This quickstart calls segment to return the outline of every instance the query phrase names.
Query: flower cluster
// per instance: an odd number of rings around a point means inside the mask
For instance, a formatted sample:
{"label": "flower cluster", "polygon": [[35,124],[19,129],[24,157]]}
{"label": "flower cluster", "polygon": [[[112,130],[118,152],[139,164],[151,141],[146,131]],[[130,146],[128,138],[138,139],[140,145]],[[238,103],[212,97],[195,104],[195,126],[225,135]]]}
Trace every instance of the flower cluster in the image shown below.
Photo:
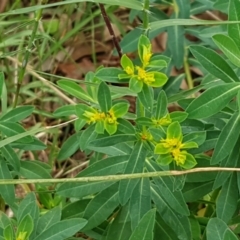
{"label": "flower cluster", "polygon": [[110,110],[105,113],[93,107],[88,106],[84,104],[80,104],[76,105],[76,112],[79,118],[84,120],[89,124],[95,124],[95,129],[98,134],[103,134],[105,129],[110,135],[114,134],[117,130],[117,126],[118,124],[117,119],[120,118],[126,114],[128,110],[129,104],[124,102],[122,102],[116,104],[112,106]]}
{"label": "flower cluster", "polygon": [[139,42],[138,47],[138,51],[139,57],[141,61],[141,66],[135,66],[131,60],[125,55],[122,56],[121,61],[121,65],[123,69],[125,72],[125,74],[120,74],[118,75],[119,79],[123,79],[130,78],[129,86],[133,91],[137,93],[141,91],[143,87],[143,84],[145,84],[152,87],[160,87],[164,85],[167,81],[167,76],[164,74],[160,72],[154,71],[151,70],[152,67],[160,67],[160,61],[162,64],[162,60],[158,61],[158,60],[151,61],[153,56],[151,44],[149,40],[146,36],[141,36]]}
{"label": "flower cluster", "polygon": [[198,147],[198,145],[194,142],[187,142],[183,143],[183,137],[181,129],[179,122],[173,122],[168,126],[166,139],[162,139],[155,147],[155,154],[159,154],[159,156],[157,160],[158,163],[162,165],[169,165],[173,160],[176,164],[176,165],[184,168],[187,169],[194,167],[197,163],[195,159],[191,154],[186,151],[186,149],[189,149]]}

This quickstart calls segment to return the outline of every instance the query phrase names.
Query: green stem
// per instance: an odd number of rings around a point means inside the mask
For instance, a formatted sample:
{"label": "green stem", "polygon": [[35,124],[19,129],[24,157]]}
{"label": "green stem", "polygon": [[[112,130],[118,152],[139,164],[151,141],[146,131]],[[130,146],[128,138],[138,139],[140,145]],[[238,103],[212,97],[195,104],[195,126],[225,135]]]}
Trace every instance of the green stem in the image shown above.
{"label": "green stem", "polygon": [[187,49],[185,54],[184,61],[184,68],[186,76],[186,78],[189,89],[192,89],[194,87],[193,84],[193,80],[191,74],[189,65],[187,55]]}
{"label": "green stem", "polygon": [[149,25],[149,12],[150,4],[149,0],[145,0],[144,3],[143,18],[143,24],[144,34],[147,35],[148,35]]}
{"label": "green stem", "polygon": [[[23,61],[22,62],[22,66],[19,73],[17,87],[16,94],[13,107],[15,108],[17,105],[19,95],[21,86],[23,81],[26,69],[31,51],[32,48],[34,44],[34,40],[38,29],[39,23],[40,19],[41,20],[43,9],[41,9],[36,12],[35,21],[33,28],[32,34],[27,46]],[[42,4],[45,4],[49,1],[47,0],[42,0]]]}
{"label": "green stem", "polygon": [[143,173],[125,174],[117,175],[99,176],[87,177],[73,178],[51,179],[0,179],[0,185],[24,184],[33,183],[58,183],[73,182],[77,183],[82,182],[98,182],[105,181],[103,182],[117,181],[127,179],[149,178],[171,176],[175,175],[176,176],[182,175],[199,172],[204,172],[223,171],[227,171],[234,172],[232,171],[240,172],[240,168],[229,168],[211,167],[207,167],[205,168],[196,168],[188,170],[174,171],[163,171],[151,172]]}

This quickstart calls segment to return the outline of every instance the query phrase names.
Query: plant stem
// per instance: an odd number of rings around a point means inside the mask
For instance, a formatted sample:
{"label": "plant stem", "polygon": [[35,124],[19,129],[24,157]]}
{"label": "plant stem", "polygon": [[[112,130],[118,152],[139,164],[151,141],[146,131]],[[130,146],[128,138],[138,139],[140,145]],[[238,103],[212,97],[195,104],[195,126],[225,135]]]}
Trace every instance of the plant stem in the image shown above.
{"label": "plant stem", "polygon": [[117,181],[125,179],[149,178],[158,177],[171,176],[175,175],[176,176],[182,175],[199,172],[208,172],[221,171],[236,172],[240,172],[240,168],[231,168],[211,167],[207,167],[205,168],[196,168],[188,170],[176,171],[163,171],[151,172],[143,173],[125,174],[117,175],[99,176],[87,177],[73,178],[51,179],[0,179],[0,185],[24,184],[31,183],[58,183],[73,182],[77,183],[82,182],[95,182],[102,181],[106,182],[113,181]]}
{"label": "plant stem", "polygon": [[187,50],[185,51],[184,62],[184,68],[186,76],[186,78],[189,89],[191,89],[195,86],[193,86],[193,82],[191,74],[190,69],[188,62],[187,54]]}
{"label": "plant stem", "polygon": [[120,59],[122,56],[122,51],[120,46],[113,29],[108,16],[106,12],[105,8],[103,4],[99,4],[100,9],[104,20],[108,29],[109,33],[112,38],[112,40],[113,44],[116,49],[118,53]]}
{"label": "plant stem", "polygon": [[147,35],[148,35],[149,25],[149,10],[150,4],[149,0],[145,0],[144,3],[143,18],[143,24],[144,34]]}
{"label": "plant stem", "polygon": [[[28,43],[28,45],[25,52],[24,58],[22,62],[22,66],[21,66],[18,78],[18,80],[16,94],[13,107],[15,108],[17,105],[19,95],[21,86],[23,81],[26,69],[31,51],[31,50],[34,45],[34,40],[38,29],[39,23],[40,19],[41,20],[43,9],[41,9],[36,12],[35,21],[32,32],[31,37]],[[47,0],[42,0],[42,4],[45,4],[49,1]]]}

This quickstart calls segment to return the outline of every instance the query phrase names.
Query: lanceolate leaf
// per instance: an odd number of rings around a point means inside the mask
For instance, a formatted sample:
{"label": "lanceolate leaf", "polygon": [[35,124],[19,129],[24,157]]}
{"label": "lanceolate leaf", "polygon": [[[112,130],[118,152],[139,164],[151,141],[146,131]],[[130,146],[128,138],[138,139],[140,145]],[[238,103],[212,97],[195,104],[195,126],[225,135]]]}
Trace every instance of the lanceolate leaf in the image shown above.
{"label": "lanceolate leaf", "polygon": [[186,110],[189,114],[188,117],[191,118],[206,118],[211,116],[215,114],[225,107],[234,96],[236,95],[240,88],[240,84],[236,83],[227,83],[229,84],[219,85],[211,88],[207,90],[197,98],[195,99],[191,102]]}
{"label": "lanceolate leaf", "polygon": [[[124,174],[137,173],[142,173],[143,171],[144,164],[147,151],[143,144],[143,142],[139,141],[135,144],[135,145],[132,152],[130,156],[126,167],[124,171]],[[121,204],[124,205],[128,200],[131,196],[133,191],[139,180],[140,179],[135,179],[131,180],[125,179],[127,180],[121,180],[119,187],[119,199]]]}
{"label": "lanceolate leaf", "polygon": [[237,180],[237,174],[233,172],[231,177],[223,186],[219,196],[218,197],[216,204],[216,209],[217,217],[224,221],[224,222],[228,223],[229,221],[232,217],[237,208],[239,194],[237,190],[238,189]]}
{"label": "lanceolate leaf", "polygon": [[80,218],[74,218],[70,219],[67,219],[56,223],[44,231],[39,234],[34,240],[54,240],[52,239],[64,240],[72,236],[81,229],[87,224],[87,220]]}
{"label": "lanceolate leaf", "polygon": [[239,112],[236,112],[227,123],[224,128],[223,128],[217,141],[216,147],[215,147],[213,155],[211,160],[211,164],[215,164],[219,162],[230,154],[234,147],[239,137],[240,131],[240,116]]}
{"label": "lanceolate leaf", "polygon": [[[228,19],[231,21],[240,21],[240,2],[237,0],[233,0],[229,1],[229,10]],[[240,23],[237,23],[233,25],[229,24],[228,27],[228,34],[235,42],[237,46],[240,46]]]}
{"label": "lanceolate leaf", "polygon": [[[161,197],[167,202],[172,209],[180,214],[185,215],[189,215],[189,211],[184,199],[181,191],[173,191],[174,186],[173,183],[173,179],[170,177],[166,176],[164,177],[155,177],[153,180],[160,190],[161,193]],[[161,169],[156,162],[149,160],[146,161],[148,171],[151,172],[161,171]]]}
{"label": "lanceolate leaf", "polygon": [[157,208],[157,210],[160,214],[163,219],[167,224],[176,234],[179,240],[192,240],[191,234],[190,223],[188,217],[184,216],[182,216],[178,214],[170,208],[166,201],[161,196],[159,188],[155,185],[151,185],[152,194],[152,198]]}
{"label": "lanceolate leaf", "polygon": [[179,69],[183,66],[184,52],[184,30],[183,26],[171,26],[173,27],[168,27],[168,39],[167,44],[168,42],[168,48],[170,49],[173,59],[174,65],[175,65],[177,69]]}
{"label": "lanceolate leaf", "polygon": [[108,137],[100,138],[91,142],[90,145],[90,146],[97,147],[106,147],[114,145],[119,143],[126,142],[131,142],[136,141],[136,137],[135,134],[119,134],[111,136]]}
{"label": "lanceolate leaf", "polygon": [[80,87],[80,85],[75,82],[74,82],[67,80],[59,80],[57,83],[61,89],[65,91],[71,95],[81,100],[93,102],[95,101]]}
{"label": "lanceolate leaf", "polygon": [[224,233],[224,240],[238,240],[239,239],[230,229],[226,229]]}
{"label": "lanceolate leaf", "polygon": [[110,90],[108,86],[105,82],[101,82],[98,88],[98,102],[100,106],[102,111],[106,113],[109,111],[112,105],[111,95]]}
{"label": "lanceolate leaf", "polygon": [[233,40],[233,39],[226,35],[220,34],[218,34],[213,36],[213,39],[216,44],[221,50],[228,58],[232,63],[238,67],[240,67],[240,51],[238,47],[234,41]]}
{"label": "lanceolate leaf", "polygon": [[208,223],[206,230],[207,235],[207,239],[210,240],[225,240],[224,238],[224,234],[225,232],[228,228],[227,224],[225,222],[218,218],[212,218]]}
{"label": "lanceolate leaf", "polygon": [[149,178],[141,178],[134,190],[132,195],[130,199],[130,206],[129,208],[132,226],[133,231],[138,224],[141,219],[144,215],[146,213],[151,209],[151,199],[150,182]]}
{"label": "lanceolate leaf", "polygon": [[7,121],[14,122],[18,122],[24,119],[30,115],[33,112],[34,108],[33,106],[22,106],[15,108],[11,110],[4,115],[0,118],[0,121]]}
{"label": "lanceolate leaf", "polygon": [[204,68],[210,73],[216,77],[221,79],[222,80],[227,83],[239,81],[239,79],[233,70],[223,58],[218,54],[214,51],[205,47],[201,46],[191,46],[190,50]]}
{"label": "lanceolate leaf", "polygon": [[145,84],[143,84],[142,92],[138,93],[138,97],[141,102],[145,108],[146,109],[149,111],[152,111],[153,103],[153,91],[152,87],[149,86]]}
{"label": "lanceolate leaf", "polygon": [[83,231],[89,230],[99,225],[105,220],[109,217],[109,216],[119,204],[118,197],[118,183],[113,184],[113,185],[106,189],[101,192],[91,200],[86,209],[83,217],[88,220],[88,224],[84,227]]}
{"label": "lanceolate leaf", "polygon": [[1,151],[7,162],[11,164],[11,165],[15,170],[16,171],[18,172],[20,169],[20,160],[17,154],[12,148],[11,146],[7,145],[6,146],[1,148]]}
{"label": "lanceolate leaf", "polygon": [[[15,200],[14,185],[8,185],[2,184],[4,185],[0,185],[0,193],[2,198],[3,198],[5,202],[11,206],[14,202]],[[8,179],[12,179],[12,177],[10,172],[4,159],[0,158],[0,178],[1,180]]]}
{"label": "lanceolate leaf", "polygon": [[168,102],[167,101],[167,97],[164,91],[162,89],[159,94],[157,100],[156,107],[155,118],[158,119],[159,119],[165,116],[167,112],[167,106]]}
{"label": "lanceolate leaf", "polygon": [[[118,173],[122,173],[124,171],[128,158],[129,160],[129,155],[125,155],[123,156],[119,156],[111,157],[95,163],[90,166],[77,175],[77,177],[90,176],[98,176],[113,175]],[[87,183],[65,183],[59,186],[60,187],[56,190],[59,195],[69,197],[69,196],[74,197],[80,198],[92,194],[99,192],[112,185],[115,182],[91,182]]]}
{"label": "lanceolate leaf", "polygon": [[[240,142],[240,138],[239,138],[234,147],[234,148],[229,156],[221,161],[221,167],[237,167],[238,163],[239,163],[240,155],[240,147],[239,149]],[[213,189],[216,189],[222,186],[228,179],[231,175],[231,172],[227,172],[221,171],[220,173],[219,171],[215,179]]]}
{"label": "lanceolate leaf", "polygon": [[151,209],[145,214],[141,220],[138,225],[133,232],[130,238],[130,240],[137,240],[141,239],[148,240],[152,240],[153,238],[153,229],[154,227],[156,210],[155,209]]}
{"label": "lanceolate leaf", "polygon": [[132,231],[131,229],[131,225],[130,216],[128,209],[128,204],[124,206],[123,206],[117,214],[117,215],[116,219],[115,217],[112,223],[110,223],[110,224],[107,235],[106,240],[112,240],[114,235],[114,240],[124,240],[129,239],[130,236]]}

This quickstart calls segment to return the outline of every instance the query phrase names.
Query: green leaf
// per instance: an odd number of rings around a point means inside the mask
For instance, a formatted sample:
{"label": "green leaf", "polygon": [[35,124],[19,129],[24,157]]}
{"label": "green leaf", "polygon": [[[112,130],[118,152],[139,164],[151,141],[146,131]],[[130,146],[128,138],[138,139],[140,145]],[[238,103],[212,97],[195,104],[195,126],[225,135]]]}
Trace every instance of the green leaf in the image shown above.
{"label": "green leaf", "polygon": [[171,139],[175,138],[179,140],[180,141],[182,141],[182,132],[181,127],[179,123],[180,122],[174,122],[170,124],[167,129],[167,139]]}
{"label": "green leaf", "polygon": [[64,240],[69,237],[73,236],[74,234],[80,230],[87,224],[87,220],[80,218],[73,218],[71,219],[63,220],[52,225],[47,229],[39,234],[34,240],[54,240],[52,239]]}
{"label": "green leaf", "polygon": [[201,238],[201,229],[200,224],[197,218],[198,217],[196,217],[193,215],[192,214],[189,218],[191,226],[192,234],[193,239],[200,240]]}
{"label": "green leaf", "polygon": [[124,240],[129,239],[132,231],[131,232],[131,228],[130,215],[128,209],[128,205],[124,205],[126,206],[123,206],[117,214],[117,215],[109,225],[110,225],[107,232],[107,236],[105,240],[112,240],[113,237],[113,235],[115,240]]}
{"label": "green leaf", "polygon": [[223,239],[226,240],[238,240],[239,239],[230,229],[226,229],[224,233]]}
{"label": "green leaf", "polygon": [[175,111],[173,112],[172,112],[168,115],[170,115],[170,119],[172,119],[172,121],[182,122],[188,117],[188,113],[180,111]]}
{"label": "green leaf", "polygon": [[156,211],[155,209],[151,209],[144,215],[135,229],[132,234],[130,238],[130,240],[137,240],[141,239],[148,240],[152,240],[153,238],[153,232],[155,220]]}
{"label": "green leaf", "polygon": [[[12,206],[15,200],[15,196],[14,185],[7,185],[3,184],[5,185],[0,185],[0,193],[5,202],[11,206]],[[5,161],[1,158],[0,159],[0,179],[4,180],[5,179],[12,179],[12,176],[9,170]]]}
{"label": "green leaf", "polygon": [[117,129],[117,122],[113,123],[109,123],[106,119],[104,122],[104,127],[107,132],[109,135],[114,135],[112,134],[116,133]]}
{"label": "green leaf", "polygon": [[92,199],[81,199],[83,200],[74,201],[70,203],[63,207],[62,212],[62,219],[72,218],[83,217],[84,212],[87,206],[91,200]]}
{"label": "green leaf", "polygon": [[[240,138],[239,138],[234,147],[230,155],[226,158],[221,161],[221,167],[237,167],[239,161],[240,155],[240,150],[239,146],[240,142]],[[219,171],[215,179],[213,189],[216,189],[223,185],[228,179],[231,175],[231,172],[227,172],[221,171],[220,173]]]}
{"label": "green leaf", "polygon": [[[129,158],[128,162],[124,171],[124,174],[138,173],[142,173],[143,171],[144,164],[147,151],[144,146],[143,142],[139,141],[135,144],[135,145],[131,154]],[[120,181],[119,190],[119,199],[121,204],[124,205],[128,200],[131,196],[133,191],[137,184],[139,180],[140,179],[136,179],[130,180],[132,179],[125,179],[127,180],[122,180]]]}
{"label": "green leaf", "polygon": [[88,220],[88,224],[84,227],[83,231],[89,230],[94,228],[101,224],[103,221],[107,219],[114,210],[119,205],[118,196],[118,183],[116,183],[104,190],[97,195],[91,200],[86,208],[85,212],[83,217]]}
{"label": "green leaf", "polygon": [[18,226],[17,233],[16,232],[17,239],[21,239],[22,237],[23,236],[24,236],[23,239],[28,239],[33,230],[34,226],[33,220],[31,216],[28,214],[24,216]]}
{"label": "green leaf", "polygon": [[0,121],[13,122],[18,122],[24,119],[30,115],[33,112],[34,108],[33,106],[21,106],[16,108],[15,108],[11,110],[2,116],[1,115]]}
{"label": "green leaf", "polygon": [[65,105],[67,106],[62,106],[56,109],[53,113],[54,116],[57,117],[69,116],[74,115],[76,114],[75,105]]}
{"label": "green leaf", "polygon": [[151,208],[151,199],[150,182],[149,178],[141,178],[140,180],[133,191],[132,195],[130,199],[129,208],[130,216],[131,220],[132,230],[134,230],[137,226],[140,221],[146,212],[147,213]]}
{"label": "green leaf", "polygon": [[127,142],[133,142],[137,140],[135,134],[117,134],[117,135],[106,137],[100,138],[95,140],[90,143],[90,147],[106,147],[115,145],[120,143]]}
{"label": "green leaf", "polygon": [[[153,180],[158,187],[161,193],[161,197],[167,202],[172,209],[182,215],[187,216],[189,215],[189,210],[185,201],[183,195],[181,191],[173,191],[174,186],[173,185],[173,178],[169,176],[164,176],[166,177],[154,177]],[[146,166],[148,171],[151,172],[161,171],[162,169],[158,166],[156,162],[149,160],[146,161]]]}
{"label": "green leaf", "polygon": [[226,157],[231,153],[239,137],[240,131],[240,116],[238,112],[234,113],[231,118],[222,130],[217,141],[214,151],[211,161],[211,164],[215,164],[219,162]]}
{"label": "green leaf", "polygon": [[189,113],[188,118],[204,118],[209,117],[217,113],[223,109],[237,93],[240,89],[240,85],[237,83],[229,83],[227,84],[215,86],[207,90],[203,93],[197,98],[192,101],[187,108],[185,111]]}
{"label": "green leaf", "polygon": [[207,239],[210,240],[225,240],[224,238],[224,234],[228,227],[225,222],[218,218],[211,218],[208,223],[206,230]]}
{"label": "green leaf", "polygon": [[[24,133],[26,132],[24,128],[20,125],[18,123],[10,122],[0,122],[0,132],[1,132],[8,137],[11,137],[19,134],[20,133]],[[28,136],[26,136],[18,140],[23,143],[27,143],[32,142],[32,137]]]}
{"label": "green leaf", "polygon": [[89,102],[94,102],[94,100],[82,89],[80,85],[75,82],[74,82],[67,80],[59,80],[57,83],[60,88],[71,95],[81,100]]}
{"label": "green leaf", "polygon": [[129,105],[130,107],[129,103],[119,102],[121,103],[116,103],[111,109],[113,112],[115,116],[116,117],[118,118],[124,116],[128,111]]}
{"label": "green leaf", "polygon": [[151,46],[151,43],[148,37],[142,34],[139,38],[138,43],[138,54],[140,59],[142,63],[144,62],[143,59],[144,52],[144,48]]}
{"label": "green leaf", "polygon": [[161,236],[161,240],[167,240],[178,239],[175,233],[164,221],[158,212],[157,211],[155,222],[154,236],[154,240],[159,240],[159,236]]}
{"label": "green leaf", "polygon": [[[228,20],[231,21],[240,21],[240,4],[238,0],[231,0],[230,2],[229,0],[228,16]],[[237,24],[229,24],[228,27],[228,33],[229,37],[231,37],[235,42],[237,46],[240,46],[240,23],[235,23]]]}
{"label": "green leaf", "polygon": [[206,131],[199,131],[197,132],[193,132],[188,134],[183,137],[183,142],[184,144],[190,142],[195,142],[198,146],[202,144],[203,144],[206,139]]}
{"label": "green leaf", "polygon": [[37,205],[37,200],[34,194],[34,193],[30,192],[32,193],[28,193],[26,197],[20,202],[17,214],[17,222],[20,223],[22,223],[21,222],[28,213],[32,219],[34,223],[35,228],[39,217],[39,209]]}
{"label": "green leaf", "polygon": [[21,163],[20,174],[26,178],[31,179],[51,179],[51,173],[50,175],[51,170],[50,166],[48,164],[38,161],[21,161]]}
{"label": "green leaf", "polygon": [[[119,173],[123,173],[124,170],[128,159],[129,159],[129,155],[124,155],[120,156],[116,156],[107,158],[102,161],[98,161],[91,165],[87,168],[77,175],[77,177],[97,176],[101,176],[112,175]],[[74,197],[79,198],[93,194],[99,192],[112,185],[115,182],[90,182],[88,183],[64,183],[60,185],[57,189],[57,193],[62,196],[69,197]]]}
{"label": "green leaf", "polygon": [[14,240],[14,232],[13,228],[11,224],[9,224],[4,230],[4,231],[3,235],[5,240]]}
{"label": "green leaf", "polygon": [[128,80],[122,79],[120,81],[118,75],[123,74],[125,74],[125,72],[121,69],[113,67],[108,67],[110,68],[102,68],[96,72],[95,77],[96,77],[102,81],[104,81],[114,83],[124,83],[128,82]]}
{"label": "green leaf", "polygon": [[232,173],[232,174],[231,178],[226,181],[228,182],[225,182],[219,195],[216,202],[216,209],[217,217],[227,223],[228,223],[230,219],[231,219],[237,208],[239,194],[237,193],[239,192],[235,190],[238,188],[237,183],[237,177],[236,173]]}
{"label": "green leaf", "polygon": [[175,25],[176,26],[168,27],[167,33],[168,31],[168,38],[167,45],[170,51],[172,56],[173,62],[177,69],[178,69],[182,68],[183,64],[184,54],[184,34],[185,32],[183,26],[179,26]]}
{"label": "green leaf", "polygon": [[106,113],[109,111],[112,105],[112,102],[110,90],[108,86],[105,82],[101,82],[98,88],[98,93],[97,98],[98,96],[98,102],[102,111]]}
{"label": "green leaf", "polygon": [[167,106],[168,104],[167,97],[164,91],[162,91],[164,90],[160,91],[157,99],[156,107],[155,118],[158,119],[162,118],[163,117],[167,114]]}
{"label": "green leaf", "polygon": [[179,165],[185,169],[190,169],[194,167],[197,163],[196,159],[193,157],[194,156],[188,153],[184,153],[185,157],[186,155],[186,159],[184,163],[184,164]]}
{"label": "green leaf", "polygon": [[137,77],[133,77],[130,79],[129,86],[129,87],[133,92],[138,93],[142,91],[143,86],[143,82],[137,79]]}
{"label": "green leaf", "polygon": [[167,82],[168,78],[166,74],[159,72],[152,72],[154,75],[154,80],[156,81],[149,83],[149,86],[156,88],[162,87]]}
{"label": "green leaf", "polygon": [[163,219],[167,224],[175,233],[177,235],[178,239],[191,240],[192,240],[191,234],[190,223],[188,217],[184,216],[178,214],[170,208],[167,202],[162,198],[160,189],[155,185],[154,184],[151,186],[152,196],[153,202],[154,202],[157,208],[157,210],[160,214]]}
{"label": "green leaf", "polygon": [[7,145],[6,146],[1,148],[1,152],[2,154],[5,158],[7,162],[11,164],[11,165],[17,173],[20,169],[20,160],[18,156],[14,150],[13,150],[11,146]]}
{"label": "green leaf", "polygon": [[238,67],[240,67],[240,51],[238,47],[234,41],[233,39],[226,35],[220,34],[218,34],[213,36],[213,40],[215,43],[220,49],[227,57],[232,63]]}
{"label": "green leaf", "polygon": [[135,129],[133,125],[128,120],[122,119],[118,119],[118,131],[119,131],[126,134],[135,134]]}
{"label": "green leaf", "polygon": [[225,60],[219,55],[214,51],[205,47],[201,46],[191,46],[190,49],[193,54],[204,68],[210,73],[214,76],[222,80],[227,83],[235,82],[239,82],[239,79],[233,70]]}
{"label": "green leaf", "polygon": [[59,206],[56,207],[50,210],[39,218],[37,226],[37,234],[39,234],[47,229],[54,224],[60,221],[61,219],[61,210]]}
{"label": "green leaf", "polygon": [[98,134],[97,134],[95,130],[95,126],[93,125],[91,125],[87,127],[82,133],[79,140],[81,141],[79,141],[80,147],[80,149],[83,150],[87,149],[87,148],[91,141],[95,140],[96,139]]}
{"label": "green leaf", "polygon": [[103,153],[109,156],[115,156],[126,155],[130,155],[132,150],[130,146],[128,144],[124,143],[120,143],[113,146],[103,147],[88,147],[89,150],[91,150],[95,151],[99,153]]}
{"label": "green leaf", "polygon": [[65,141],[64,142],[58,154],[57,159],[58,161],[62,161],[65,160],[72,155],[80,148],[79,139],[81,135],[81,132],[79,132],[72,135]]}
{"label": "green leaf", "polygon": [[210,182],[196,183],[197,182],[191,183],[185,183],[183,190],[183,195],[186,202],[192,202],[196,201],[200,199],[211,192],[212,190],[213,183],[211,180]]}
{"label": "green leaf", "polygon": [[[1,14],[0,15],[11,15],[27,13],[39,10],[39,9],[43,9],[51,7],[64,5],[69,4],[84,2],[86,2],[86,0],[67,0],[63,2],[61,2],[53,3],[33,6],[29,7],[20,8],[16,10],[8,11],[7,13]],[[140,3],[136,0],[131,0],[131,2],[127,1],[128,0],[123,0],[119,5],[126,7],[131,9],[142,10],[143,8],[142,4],[138,4]],[[110,5],[114,5],[113,4],[112,0],[98,0],[96,2]]]}
{"label": "green leaf", "polygon": [[[32,137],[33,139],[34,140],[29,143],[27,143],[15,142],[11,143],[11,147],[14,148],[15,148],[27,151],[40,151],[46,149],[46,145],[42,142],[36,138],[34,137]],[[26,132],[24,133],[29,133],[27,132]],[[6,143],[5,147],[7,145]]]}
{"label": "green leaf", "polygon": [[123,69],[126,69],[128,67],[134,71],[134,66],[132,61],[125,53],[121,58],[121,65]]}
{"label": "green leaf", "polygon": [[138,93],[138,97],[141,103],[143,104],[144,108],[151,112],[153,107],[153,91],[152,87],[147,86],[149,85],[143,84],[143,86],[142,91]]}

